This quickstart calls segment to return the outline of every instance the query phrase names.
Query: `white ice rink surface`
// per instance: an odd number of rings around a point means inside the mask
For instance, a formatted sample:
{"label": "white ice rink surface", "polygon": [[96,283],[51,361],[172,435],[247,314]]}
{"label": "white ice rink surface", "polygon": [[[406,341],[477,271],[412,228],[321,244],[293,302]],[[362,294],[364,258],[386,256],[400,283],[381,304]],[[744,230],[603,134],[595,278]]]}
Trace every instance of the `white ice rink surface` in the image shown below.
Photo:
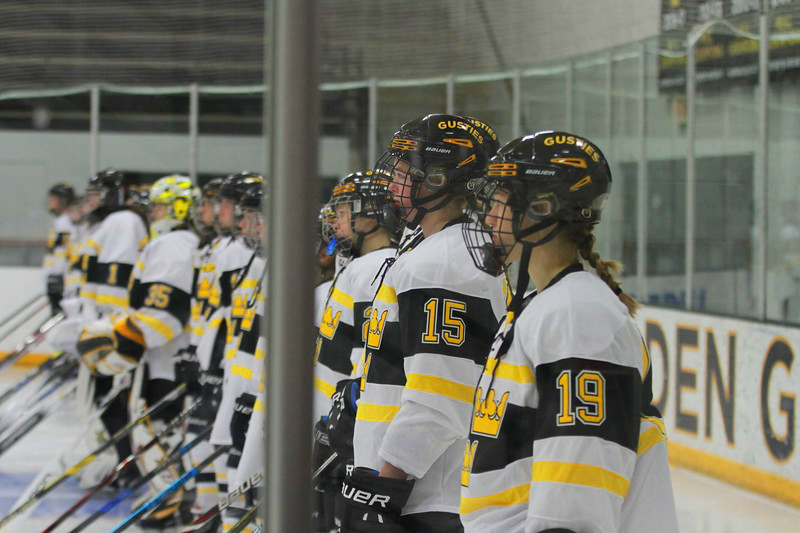
{"label": "white ice rink surface", "polygon": [[[686,470],[672,469],[672,476],[681,533],[800,533],[800,510],[773,501]],[[73,443],[82,429],[72,401],[68,401],[58,412],[35,429],[0,458],[0,516],[4,515],[28,483],[56,456]],[[83,494],[75,482],[65,484],[43,499],[42,503],[26,521],[15,520],[9,527],[3,528],[2,533],[35,533],[41,531]],[[129,514],[130,499],[118,505],[111,517],[99,520],[85,531],[89,533],[109,532]],[[108,491],[93,505],[79,514],[79,518],[67,522],[56,531],[67,531],[114,496]],[[13,374],[5,371],[0,379],[0,391],[5,389],[8,383],[20,378],[25,372],[15,370]],[[133,527],[127,531],[141,533],[140,529]]]}

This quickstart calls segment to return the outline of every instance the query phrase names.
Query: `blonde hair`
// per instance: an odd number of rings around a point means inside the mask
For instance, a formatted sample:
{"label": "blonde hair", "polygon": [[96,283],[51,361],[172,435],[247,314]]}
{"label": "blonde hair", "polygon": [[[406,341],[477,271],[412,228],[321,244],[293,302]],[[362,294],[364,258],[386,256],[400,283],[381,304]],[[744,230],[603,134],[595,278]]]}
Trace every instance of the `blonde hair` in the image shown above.
{"label": "blonde hair", "polygon": [[568,240],[576,245],[581,258],[593,268],[597,274],[612,290],[626,307],[631,317],[634,317],[641,306],[634,298],[622,291],[620,282],[614,277],[623,271],[623,266],[620,262],[603,260],[594,249],[596,239],[593,233],[593,225],[579,223],[568,226],[565,231]]}

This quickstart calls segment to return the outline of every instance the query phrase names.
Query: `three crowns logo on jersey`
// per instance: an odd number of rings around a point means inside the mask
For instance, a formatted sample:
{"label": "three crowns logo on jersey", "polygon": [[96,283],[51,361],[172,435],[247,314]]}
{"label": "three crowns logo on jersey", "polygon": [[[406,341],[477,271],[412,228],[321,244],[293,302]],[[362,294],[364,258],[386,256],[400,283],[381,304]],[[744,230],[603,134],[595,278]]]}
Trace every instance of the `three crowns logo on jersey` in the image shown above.
{"label": "three crowns logo on jersey", "polygon": [[472,424],[472,432],[478,434],[496,438],[504,416],[506,411],[509,394],[508,391],[504,393],[499,402],[495,401],[495,390],[490,388],[484,399],[482,388],[478,387],[477,396],[481,398],[480,402],[475,406]]}
{"label": "three crowns logo on jersey", "polygon": [[367,347],[375,349],[379,349],[381,344],[383,330],[388,316],[388,311],[385,309],[378,319],[379,310],[374,307],[371,312],[367,333]]}
{"label": "three crowns logo on jersey", "polygon": [[324,314],[323,314],[319,329],[320,334],[329,340],[332,339],[338,326],[342,311],[337,311],[336,315],[333,315],[332,306],[328,306]]}

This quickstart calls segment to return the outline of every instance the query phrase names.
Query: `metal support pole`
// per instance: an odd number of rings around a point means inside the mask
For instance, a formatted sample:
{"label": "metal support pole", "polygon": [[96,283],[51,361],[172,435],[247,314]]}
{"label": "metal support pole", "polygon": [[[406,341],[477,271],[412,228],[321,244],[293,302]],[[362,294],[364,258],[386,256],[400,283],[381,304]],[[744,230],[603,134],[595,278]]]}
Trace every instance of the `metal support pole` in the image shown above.
{"label": "metal support pole", "polygon": [[100,104],[100,90],[99,85],[95,84],[90,88],[90,176],[94,176],[98,172],[99,164],[99,126]]}
{"label": "metal support pole", "polygon": [[272,91],[271,165],[272,195],[270,199],[271,223],[269,237],[267,386],[266,421],[267,435],[266,458],[266,531],[302,533],[311,530],[310,498],[312,493],[310,482],[313,330],[312,325],[314,264],[313,255],[314,229],[318,207],[319,75],[319,3],[290,0],[274,0],[274,14],[271,31],[274,39],[271,85]]}
{"label": "metal support pole", "polygon": [[637,294],[642,301],[648,301],[647,280],[647,246],[648,224],[648,181],[646,143],[645,139],[646,133],[646,52],[645,47],[643,43],[640,50],[639,71],[639,96],[637,104],[637,125],[639,141],[639,150],[637,166],[637,252],[636,256],[637,272]]}
{"label": "metal support pole", "polygon": [[754,220],[756,231],[754,247],[755,257],[754,274],[756,295],[757,317],[763,320],[767,318],[767,237],[768,152],[769,82],[769,1],[763,0],[759,21],[759,80],[757,93],[758,125],[758,145],[756,159],[754,202]]}
{"label": "metal support pole", "polygon": [[193,182],[197,184],[198,160],[199,115],[199,87],[197,83],[192,83],[190,89],[189,124],[189,142],[188,171],[189,175]]}
{"label": "metal support pole", "polygon": [[374,77],[369,79],[368,96],[368,150],[366,168],[372,168],[376,161],[378,156],[377,152],[378,120],[378,79]]}
{"label": "metal support pole", "polygon": [[455,78],[453,74],[450,74],[447,79],[446,88],[446,114],[455,114]]}
{"label": "metal support pole", "polygon": [[[612,112],[613,102],[612,91],[613,93],[613,48],[608,51],[605,73],[604,117],[604,132],[605,138],[604,145],[609,154],[612,146],[613,132]],[[603,257],[607,257],[611,256],[611,251],[612,231],[611,220],[606,219],[605,223],[601,223],[601,234],[600,249]]]}
{"label": "metal support pole", "polygon": [[512,80],[512,138],[519,138],[522,134],[521,107],[521,70],[517,69],[514,73]]}
{"label": "metal support pole", "polygon": [[696,173],[695,165],[696,161],[695,152],[696,122],[696,78],[695,43],[691,42],[688,47],[686,84],[687,98],[687,143],[686,166],[686,218],[685,241],[685,258],[686,278],[685,282],[686,304],[686,309],[691,310],[693,306],[692,300],[695,263],[695,191]]}
{"label": "metal support pole", "polygon": [[572,131],[574,123],[574,96],[573,92],[574,80],[574,63],[572,59],[570,59],[567,64],[566,81],[566,94],[567,98],[566,103],[566,110],[565,108],[566,115],[565,119],[567,131]]}

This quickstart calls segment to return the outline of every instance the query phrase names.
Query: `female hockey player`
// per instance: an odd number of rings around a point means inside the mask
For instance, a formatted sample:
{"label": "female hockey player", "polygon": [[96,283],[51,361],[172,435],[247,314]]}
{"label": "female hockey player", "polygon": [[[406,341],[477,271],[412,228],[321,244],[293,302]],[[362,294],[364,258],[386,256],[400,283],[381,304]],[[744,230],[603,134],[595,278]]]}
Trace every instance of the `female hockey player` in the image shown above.
{"label": "female hockey player", "polygon": [[52,186],[48,192],[48,210],[55,218],[53,225],[48,235],[48,247],[43,263],[43,269],[46,275],[46,294],[50,302],[52,314],[55,315],[60,309],[60,301],[64,296],[65,282],[68,266],[67,249],[76,236],[76,228],[69,212],[70,206],[74,204],[76,197],[72,185],[61,183]]}
{"label": "female hockey player", "polygon": [[[214,466],[219,475],[225,469],[228,490],[221,497],[238,487],[236,480],[249,420],[254,410],[259,389],[259,380],[263,372],[266,340],[261,334],[261,323],[264,313],[266,286],[266,262],[263,256],[264,225],[261,211],[264,183],[263,178],[250,177],[238,185],[235,216],[239,239],[252,254],[250,261],[237,275],[232,286],[230,312],[228,324],[228,341],[225,348],[224,371],[220,402],[213,424],[211,442],[219,445],[232,444],[224,464]],[[232,527],[243,513],[246,502],[244,498],[236,495],[223,513],[223,531]]]}
{"label": "female hockey player", "polygon": [[[331,409],[331,400],[340,382],[354,376],[362,357],[369,308],[379,285],[378,274],[383,265],[395,257],[398,220],[390,212],[378,218],[376,210],[388,206],[388,179],[376,180],[369,171],[352,173],[341,179],[333,189],[328,205],[335,216],[334,222],[328,228],[328,237],[336,242],[335,253],[352,259],[338,274],[327,296],[316,345],[314,389],[314,417],[319,421],[315,430],[315,471],[329,458],[332,452],[320,435],[327,435],[327,416]],[[349,448],[346,454],[340,453],[331,469],[332,475],[320,475],[315,486],[319,496],[317,513],[319,530],[331,530],[334,526],[333,506],[335,497],[340,491],[345,461],[352,461],[352,452]]]}
{"label": "female hockey player", "polygon": [[[187,325],[190,313],[190,299],[194,259],[199,239],[191,224],[191,207],[194,196],[191,181],[188,177],[173,175],[161,178],[153,184],[150,195],[152,240],[145,246],[133,270],[129,296],[129,309],[91,324],[85,329],[78,346],[86,363],[98,376],[117,376],[135,369],[129,407],[132,418],[137,418],[144,410],[177,387],[173,359],[188,343]],[[145,426],[139,425],[132,430],[131,441],[137,447],[146,443],[180,411],[180,404],[173,403]],[[180,490],[175,496],[141,523],[161,527],[177,522],[183,494]],[[168,454],[159,444],[140,455],[136,463],[143,474],[157,467]],[[158,493],[178,477],[178,470],[171,468],[170,475],[156,476],[150,482],[152,493]]]}
{"label": "female hockey player", "polygon": [[[651,366],[642,338],[632,318],[639,304],[623,292],[614,277],[621,265],[601,259],[594,249],[593,226],[598,222],[610,189],[611,173],[602,152],[590,141],[568,133],[547,131],[519,138],[507,144],[490,163],[478,195],[483,201],[476,214],[491,230],[490,235],[477,228],[464,228],[464,238],[478,268],[497,275],[510,263],[520,262],[517,291],[503,327],[496,337],[475,393],[470,435],[463,464],[460,512],[466,531],[486,533],[641,533],[673,533],[678,531],[666,451],[666,434],[658,410],[652,405]],[[536,297],[522,297],[532,279]]]}
{"label": "female hockey player", "polygon": [[416,247],[400,255],[386,273],[374,301],[366,328],[365,387],[359,400],[354,438],[355,471],[343,481],[342,532],[367,531],[458,532],[463,530],[458,516],[459,480],[474,387],[499,319],[505,308],[502,281],[474,268],[461,236],[461,226],[470,222],[464,215],[465,197],[498,146],[495,133],[487,124],[469,117],[435,114],[412,120],[394,134],[389,148],[377,163],[374,181],[390,176],[391,203],[409,228],[421,227],[425,237]]}

